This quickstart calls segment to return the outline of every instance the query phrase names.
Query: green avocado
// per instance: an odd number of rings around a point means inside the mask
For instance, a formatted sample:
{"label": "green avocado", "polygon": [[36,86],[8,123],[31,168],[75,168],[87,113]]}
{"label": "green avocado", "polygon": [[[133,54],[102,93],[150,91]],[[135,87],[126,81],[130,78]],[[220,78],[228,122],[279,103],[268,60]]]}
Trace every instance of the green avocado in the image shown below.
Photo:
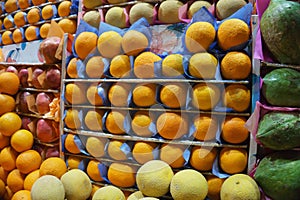
{"label": "green avocado", "polygon": [[300,107],[300,73],[296,70],[289,68],[280,68],[272,71],[265,75],[263,79],[262,94],[265,98],[269,104],[276,106],[299,107]]}
{"label": "green avocado", "polygon": [[291,149],[296,147],[300,147],[300,113],[295,113],[289,112],[291,113],[281,112],[271,112],[266,114],[265,114],[259,123],[258,130],[256,137],[263,145],[265,147],[275,150],[286,150]]}
{"label": "green avocado", "polygon": [[274,200],[299,200],[300,188],[300,151],[293,151],[279,151],[266,156],[260,162],[258,166],[254,175],[254,178],[259,185],[267,196],[268,196]]}

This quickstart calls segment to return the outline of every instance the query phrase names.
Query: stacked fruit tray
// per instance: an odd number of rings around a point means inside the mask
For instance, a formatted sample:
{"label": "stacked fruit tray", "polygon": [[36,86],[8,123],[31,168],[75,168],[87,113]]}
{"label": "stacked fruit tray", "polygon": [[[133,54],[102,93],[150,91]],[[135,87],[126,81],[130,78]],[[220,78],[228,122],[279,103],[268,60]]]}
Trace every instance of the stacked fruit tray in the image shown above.
{"label": "stacked fruit tray", "polygon": [[63,30],[67,33],[74,34],[76,30],[77,22],[78,1],[29,1],[27,0],[23,1],[9,0],[11,1],[1,2],[3,5],[0,7],[3,9],[0,18],[0,25],[1,23],[0,31],[2,40],[1,41],[1,45],[7,45],[14,44],[42,39],[46,38],[49,31],[51,19],[52,20],[56,21]]}
{"label": "stacked fruit tray", "polygon": [[[151,26],[146,18],[140,18],[125,29],[100,21],[98,26],[93,26],[83,19],[79,23],[77,31],[74,38],[72,52],[64,48],[62,70],[61,133],[61,151],[69,168],[80,168],[87,172],[93,183],[101,185],[110,184],[131,192],[138,190],[135,175],[142,165],[151,160],[163,160],[176,172],[186,169],[194,169],[205,175],[207,179],[216,177],[220,180],[237,173],[247,173],[251,168],[250,157],[255,153],[250,145],[251,137],[244,126],[251,113],[252,80],[251,75],[251,34],[250,21],[252,5],[247,3],[239,12],[223,21],[217,21],[206,8],[202,8],[189,23],[156,24]],[[202,34],[201,27],[212,34],[204,35],[206,44],[197,37]],[[168,192],[159,196],[172,198]],[[238,43],[226,44],[226,41],[234,41]],[[65,37],[65,44],[69,40]],[[238,30],[233,30],[235,26]]]}

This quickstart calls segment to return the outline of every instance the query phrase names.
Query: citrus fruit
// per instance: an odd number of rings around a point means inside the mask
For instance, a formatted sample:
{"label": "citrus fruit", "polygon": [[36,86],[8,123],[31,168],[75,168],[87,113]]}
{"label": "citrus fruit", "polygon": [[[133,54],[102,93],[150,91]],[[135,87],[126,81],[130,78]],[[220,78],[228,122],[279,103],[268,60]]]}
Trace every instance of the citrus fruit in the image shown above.
{"label": "citrus fruit", "polygon": [[[137,78],[154,78],[155,75],[154,70],[154,63],[160,61],[161,59],[159,56],[151,52],[143,52],[136,57],[134,63],[134,70],[133,68],[134,73]],[[124,35],[123,39],[125,37]]]}
{"label": "citrus fruit", "polygon": [[108,155],[113,159],[118,160],[126,160],[127,158],[127,154],[128,152],[126,148],[125,150],[126,145],[125,141],[118,140],[114,140],[114,139],[108,143],[107,150]]}
{"label": "citrus fruit", "polygon": [[147,107],[155,104],[156,100],[156,84],[152,83],[145,84],[141,83],[136,85],[135,85],[132,92],[132,99],[134,103],[138,106],[143,107]]}
{"label": "citrus fruit", "polygon": [[230,16],[240,9],[241,8],[247,4],[248,3],[244,0],[229,0],[231,1],[225,0],[221,0],[217,2],[216,7],[216,14],[218,18],[218,19],[222,20]]}
{"label": "citrus fruit", "polygon": [[24,180],[24,189],[30,191],[32,187],[35,182],[40,176],[39,169],[37,169],[33,171],[26,175],[25,179]]}
{"label": "citrus fruit", "polygon": [[83,18],[83,20],[89,24],[90,25],[98,29],[101,21],[101,16],[98,10],[90,10],[86,12],[85,11]]}
{"label": "citrus fruit", "polygon": [[135,142],[135,143],[132,150],[132,155],[133,157],[138,163],[143,164],[151,160],[153,160],[155,159],[154,155],[154,151],[157,150],[158,144],[156,143],[151,142],[147,142],[137,141],[139,142]]}
{"label": "citrus fruit", "polygon": [[20,81],[18,77],[15,73],[11,72],[4,72],[0,74],[0,93],[4,93],[10,95],[14,95],[18,92],[20,83]]}
{"label": "citrus fruit", "polygon": [[97,158],[104,156],[106,152],[105,153],[105,148],[108,141],[108,139],[104,138],[100,138],[91,136],[87,138],[86,145],[86,149],[89,154],[94,157]]}
{"label": "citrus fruit", "polygon": [[2,35],[2,44],[5,45],[13,44],[12,36],[12,32],[8,30],[7,30],[3,32]]}
{"label": "citrus fruit", "polygon": [[244,171],[247,165],[247,152],[245,149],[235,148],[225,147],[220,151],[219,160],[219,164],[220,166],[223,171],[229,174],[234,174],[239,173]]}
{"label": "citrus fruit", "polygon": [[208,50],[210,45],[212,44],[215,39],[216,33],[214,26],[211,23],[207,22],[195,22],[190,25],[187,29],[184,40],[186,48],[191,52],[194,53],[206,51]]}
{"label": "citrus fruit", "polygon": [[115,106],[127,106],[128,104],[128,97],[130,89],[130,85],[129,84],[119,83],[114,83],[109,89],[108,94],[108,98],[111,104]]}
{"label": "citrus fruit", "polygon": [[64,119],[64,121],[67,127],[71,129],[79,129],[81,127],[81,123],[79,113],[80,112],[76,109],[71,109],[71,108],[67,110],[66,115]]}
{"label": "citrus fruit", "polygon": [[136,56],[146,49],[148,47],[149,43],[148,38],[142,33],[138,31],[134,30],[129,30],[123,35],[122,42],[122,48],[125,53],[126,54],[130,56]]}
{"label": "citrus fruit", "polygon": [[150,131],[149,127],[152,121],[152,120],[149,115],[149,113],[142,111],[137,111],[133,116],[131,123],[131,127],[134,133],[139,136],[144,137],[151,137],[153,133]]}
{"label": "citrus fruit", "polygon": [[39,27],[37,26],[32,25],[28,27],[27,27],[25,31],[25,37],[27,40],[28,41],[32,41],[38,39],[39,33]]}
{"label": "citrus fruit", "polygon": [[8,113],[4,113],[0,118],[0,132],[5,136],[12,136],[16,131],[20,129],[22,125],[22,121],[19,115],[18,115],[14,112],[6,112]]}
{"label": "citrus fruit", "polygon": [[24,32],[20,29],[18,28],[14,30],[12,35],[14,43],[19,43],[24,41]]}
{"label": "citrus fruit", "polygon": [[58,177],[56,178],[61,178],[61,176],[65,174],[67,171],[67,167],[65,162],[62,158],[56,157],[49,157],[41,163],[40,168],[40,176],[48,175],[52,175]]}
{"label": "citrus fruit", "polygon": [[20,190],[23,190],[23,187],[25,175],[24,175],[17,169],[12,169],[14,170],[10,171],[7,177],[7,185],[11,190],[14,194],[15,193]]}
{"label": "citrus fruit", "polygon": [[170,108],[177,108],[184,107],[186,102],[187,92],[187,85],[182,83],[166,83],[165,85],[164,83],[160,90],[160,99],[162,103],[166,106]]}
{"label": "citrus fruit", "polygon": [[10,143],[13,148],[18,152],[22,152],[28,150],[32,148],[34,140],[34,138],[33,134],[29,131],[24,129],[19,129],[21,130],[16,131],[11,137]]}
{"label": "citrus fruit", "polygon": [[235,18],[231,18],[226,20],[221,23],[218,29],[217,34],[217,38],[219,47],[224,50],[227,50],[231,48],[236,46],[241,45],[248,41],[250,37],[250,29],[246,23],[243,20]]}
{"label": "citrus fruit", "polygon": [[202,53],[197,53],[193,55],[192,56],[189,61],[188,69],[191,76],[198,78],[205,79],[213,79],[215,76],[218,63],[218,62],[215,56],[209,53],[205,52],[200,52]]}
{"label": "citrus fruit", "polygon": [[10,137],[8,136],[4,136],[0,131],[0,150],[1,150],[5,147],[9,146],[10,144]]}
{"label": "citrus fruit", "polygon": [[242,117],[229,117],[228,115],[222,125],[222,129],[221,136],[225,141],[231,143],[236,144],[244,142],[248,137],[249,136],[249,132],[247,128],[245,126],[246,122],[246,118]]}
{"label": "citrus fruit", "polygon": [[46,0],[33,0],[31,1],[34,6],[36,6],[46,3]]}
{"label": "citrus fruit", "polygon": [[87,165],[86,170],[86,171],[88,175],[93,181],[97,181],[100,182],[104,180],[102,177],[101,173],[100,175],[100,170],[98,169],[98,165],[101,164],[99,161],[95,160],[90,160]]}
{"label": "citrus fruit", "polygon": [[10,146],[3,148],[0,153],[0,167],[1,165],[3,169],[7,171],[11,171],[11,170],[15,169],[16,165],[16,160],[18,153]]}
{"label": "citrus fruit", "polygon": [[40,166],[42,162],[42,158],[40,154],[35,150],[30,149],[19,154],[16,159],[16,166],[22,174],[28,174],[33,171],[39,169]]}
{"label": "citrus fruit", "polygon": [[79,154],[80,152],[80,150],[75,141],[75,135],[71,134],[67,134],[66,139],[65,137],[64,145],[65,149],[71,153],[75,154]]}
{"label": "citrus fruit", "polygon": [[184,152],[187,147],[183,145],[174,144],[170,144],[164,143],[166,144],[162,144],[160,150],[160,160],[164,161],[169,164],[172,168],[179,168],[183,167],[186,161],[183,154],[184,154]]}
{"label": "citrus fruit", "polygon": [[222,76],[226,79],[244,79],[248,77],[251,71],[252,66],[250,57],[246,54],[242,52],[233,51],[235,52],[230,52],[225,55],[222,60],[220,66]]}
{"label": "citrus fruit", "polygon": [[26,13],[21,11],[17,12],[14,16],[14,22],[17,27],[21,27],[25,25],[26,23]]}
{"label": "citrus fruit", "polygon": [[91,105],[98,106],[99,106],[103,105],[103,101],[102,97],[98,94],[98,83],[92,83],[88,88],[86,92],[86,97],[88,101]]}
{"label": "citrus fruit", "polygon": [[101,131],[102,129],[102,120],[103,114],[104,116],[103,110],[89,110],[86,114],[84,120],[85,124],[89,130],[96,131]]}
{"label": "citrus fruit", "polygon": [[61,2],[58,6],[58,10],[57,8],[58,14],[61,17],[66,17],[70,15],[71,5],[72,7],[72,2],[70,1],[65,1]]}
{"label": "citrus fruit", "polygon": [[69,83],[66,85],[65,92],[65,97],[68,102],[72,104],[82,104],[86,102],[85,88],[87,88],[84,85],[75,83]]}
{"label": "citrus fruit", "polygon": [[97,43],[97,48],[100,53],[103,57],[110,58],[112,58],[120,54],[122,49],[121,48],[122,36],[118,33],[114,31],[105,31],[107,32],[103,32],[98,38]]}
{"label": "citrus fruit", "polygon": [[216,117],[215,116],[205,115],[201,114],[201,115],[195,117],[193,122],[194,124],[195,130],[193,134],[193,135],[197,140],[204,141],[211,140],[215,139],[217,131],[218,131],[218,122]]}
{"label": "citrus fruit", "polygon": [[136,182],[135,175],[137,170],[135,166],[131,166],[126,164],[120,163],[112,163],[109,167],[107,173],[108,180],[114,185],[118,187],[130,187],[134,186]]}
{"label": "citrus fruit", "polygon": [[16,103],[15,99],[11,96],[10,95],[2,94],[0,92],[0,116],[7,112],[11,112],[12,111],[15,109]]}
{"label": "citrus fruit", "polygon": [[69,156],[68,157],[66,161],[68,168],[69,169],[78,169],[80,164],[83,159],[83,158],[71,155]]}
{"label": "citrus fruit", "polygon": [[125,77],[129,75],[131,70],[131,65],[130,60],[128,55],[118,55],[114,57],[113,57],[110,63],[109,71],[112,76],[118,78],[120,78]]}
{"label": "citrus fruit", "polygon": [[250,105],[251,93],[249,89],[244,85],[236,84],[232,84],[228,86],[227,86],[224,91],[223,94],[223,102],[225,106],[231,108],[236,111],[238,112],[242,112],[246,110],[247,110]]}
{"label": "citrus fruit", "polygon": [[102,78],[104,74],[104,63],[101,56],[93,56],[87,61],[85,69],[86,73],[89,78]]}
{"label": "citrus fruit", "polygon": [[49,23],[43,23],[45,24],[41,25],[40,30],[40,34],[41,38],[45,39],[47,37],[51,24]]}
{"label": "citrus fruit", "polygon": [[163,59],[162,64],[162,74],[163,76],[174,77],[179,76],[183,74],[184,74],[183,65],[183,56],[180,54],[170,54]]}
{"label": "citrus fruit", "polygon": [[75,34],[75,33],[77,29],[77,24],[76,20],[69,19],[67,18],[63,18],[65,19],[61,19],[58,23],[58,24],[64,32],[64,33]]}
{"label": "citrus fruit", "polygon": [[92,51],[94,51],[97,45],[97,41],[98,37],[96,33],[90,32],[82,32],[76,37],[74,46],[77,54],[80,59],[84,59],[86,58],[88,54],[92,53]]}
{"label": "citrus fruit", "polygon": [[203,83],[199,83],[195,85],[194,84],[193,89],[192,102],[195,107],[200,109],[203,110],[210,110],[214,108],[219,101],[220,97],[221,96],[219,87],[216,85],[208,83],[209,84]]}
{"label": "citrus fruit", "polygon": [[205,178],[207,179],[208,187],[208,192],[207,196],[212,200],[220,200],[220,191],[223,183],[225,179],[226,178],[220,178],[214,175],[209,175]]}
{"label": "citrus fruit", "polygon": [[198,146],[194,146],[192,149],[190,159],[189,161],[192,167],[197,170],[202,171],[209,171],[212,169],[213,163],[216,158],[217,154],[217,149],[213,148],[203,147]]}
{"label": "citrus fruit", "polygon": [[124,134],[125,132],[124,122],[125,118],[125,113],[123,112],[116,111],[112,110],[107,116],[105,122],[106,129],[111,133],[116,134]]}
{"label": "citrus fruit", "polygon": [[31,195],[30,191],[26,190],[20,190],[17,192],[13,194],[15,195],[13,195],[11,200],[31,200]]}
{"label": "citrus fruit", "polygon": [[77,69],[77,61],[81,61],[79,60],[81,59],[74,57],[69,61],[67,68],[67,75],[71,78],[78,78]]}
{"label": "citrus fruit", "polygon": [[41,17],[41,10],[38,8],[34,7],[30,9],[27,14],[27,20],[29,24],[34,24],[40,21]]}

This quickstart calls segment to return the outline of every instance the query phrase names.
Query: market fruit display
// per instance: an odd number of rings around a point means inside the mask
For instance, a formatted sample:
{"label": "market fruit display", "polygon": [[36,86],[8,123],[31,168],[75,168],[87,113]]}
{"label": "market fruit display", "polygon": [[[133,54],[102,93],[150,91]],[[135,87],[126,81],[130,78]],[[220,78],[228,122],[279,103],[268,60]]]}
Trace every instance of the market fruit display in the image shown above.
{"label": "market fruit display", "polygon": [[300,173],[299,169],[300,161],[300,155],[298,151],[277,151],[279,152],[272,153],[266,156],[259,162],[258,166],[254,175],[255,180],[263,190],[267,196],[275,200],[284,199],[289,199],[294,200],[298,199],[298,195],[300,190],[300,184],[299,179]]}
{"label": "market fruit display", "polygon": [[260,192],[259,188],[257,184],[253,179],[253,178],[245,174],[234,174],[226,179],[223,183],[221,187],[220,196],[222,200],[242,199],[255,200],[260,200]]}
{"label": "market fruit display", "polygon": [[[300,65],[300,42],[297,38],[300,27],[300,18],[299,14],[300,10],[300,6],[299,2],[290,1],[282,0],[271,0],[269,5],[263,14],[261,18],[260,24],[260,28],[263,40],[265,43],[268,49],[273,55],[276,60],[281,63],[285,64],[289,64]],[[290,29],[291,24],[293,24],[293,29]]]}
{"label": "market fruit display", "polygon": [[143,17],[147,20],[150,25],[153,24],[154,14],[154,7],[150,3],[144,2],[140,2],[132,6],[130,10],[129,15],[130,24],[132,24],[138,20]]}
{"label": "market fruit display", "polygon": [[219,0],[216,4],[216,14],[219,19],[222,20],[228,17],[247,4],[248,3],[244,0]]}
{"label": "market fruit display", "polygon": [[300,142],[299,128],[299,113],[277,112],[272,112],[265,114],[259,123],[258,129],[256,137],[265,147],[276,150],[285,150],[294,148],[299,146]]}
{"label": "market fruit display", "polygon": [[263,96],[269,104],[276,106],[299,107],[300,107],[300,88],[299,90],[300,81],[299,83],[300,72],[294,69],[288,68],[279,68],[281,69],[276,69],[266,74],[263,78],[262,94]]}
{"label": "market fruit display", "polygon": [[111,186],[106,186],[99,189],[95,192],[92,198],[92,200],[107,200],[114,199],[125,200],[125,196],[123,192],[118,187],[110,185]]}

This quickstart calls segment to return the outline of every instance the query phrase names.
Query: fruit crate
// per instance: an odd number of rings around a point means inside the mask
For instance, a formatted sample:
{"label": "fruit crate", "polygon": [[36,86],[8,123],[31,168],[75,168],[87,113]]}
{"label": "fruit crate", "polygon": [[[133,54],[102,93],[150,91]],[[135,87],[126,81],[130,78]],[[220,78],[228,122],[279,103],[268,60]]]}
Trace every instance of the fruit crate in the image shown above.
{"label": "fruit crate", "polygon": [[[256,144],[251,133],[245,142],[238,144],[233,144],[224,142],[219,135],[219,140],[215,139],[208,141],[200,141],[190,137],[184,137],[174,140],[164,138],[157,134],[149,137],[143,137],[133,133],[132,129],[127,127],[125,132],[121,134],[115,134],[106,129],[105,122],[110,111],[119,111],[126,112],[130,117],[134,113],[141,111],[146,112],[161,113],[168,112],[184,114],[190,116],[199,115],[210,115],[217,116],[218,120],[218,134],[220,134],[221,121],[228,115],[234,117],[242,117],[249,118],[253,110],[254,103],[257,99],[257,69],[255,60],[252,61],[252,72],[246,80],[226,80],[220,79],[210,80],[188,79],[184,78],[178,79],[177,78],[167,79],[160,77],[144,79],[132,78],[124,78],[118,79],[110,77],[98,78],[90,78],[86,77],[78,78],[70,78],[67,71],[69,57],[73,54],[67,51],[67,43],[71,41],[65,35],[62,69],[61,98],[62,100],[60,105],[61,111],[60,131],[61,135],[61,156],[68,162],[69,157],[81,159],[80,169],[86,170],[87,162],[96,159],[102,164],[102,172],[105,173],[106,167],[112,163],[117,162],[136,167],[140,167],[142,164],[136,161],[130,152],[132,151],[133,145],[137,142],[153,143],[160,147],[167,144],[172,145],[183,145],[189,147],[185,149],[183,157],[184,163],[182,167],[178,168],[173,168],[175,172],[187,168],[193,168],[189,163],[189,157],[191,153],[191,147],[205,147],[211,149],[216,148],[218,151],[223,148],[228,147],[240,148],[246,150],[248,154],[247,159],[247,168],[241,173],[250,173],[256,161]],[[171,83],[191,84],[192,85],[203,83],[208,83],[216,85],[222,85],[239,84],[248,87],[251,91],[251,104],[246,111],[240,112],[232,111],[228,112],[228,109],[221,105],[218,109],[205,111],[190,107],[182,109],[177,109],[167,108],[158,101],[156,106],[146,107],[135,106],[132,102],[124,106],[115,106],[110,103],[102,105],[94,105],[88,102],[88,101],[74,105],[67,101],[65,96],[66,86],[73,83],[92,85],[93,84],[104,86],[99,89],[104,90],[115,83],[122,84],[147,84],[152,83],[160,85]],[[88,128],[84,121],[84,116],[87,112],[84,110],[96,110],[103,110],[107,114],[104,114],[101,122],[103,130],[92,130]],[[112,140],[116,140],[121,142],[123,146],[123,153],[126,152],[126,159],[113,159],[107,152],[107,147]],[[102,156],[96,156],[97,152],[93,152],[88,148],[87,141],[91,138],[96,138],[105,140],[104,149],[102,153],[98,152]],[[73,128],[67,126],[65,120],[67,116],[67,110],[77,110],[82,121],[74,124]],[[205,175],[211,175],[217,173],[222,177],[226,177],[230,175],[220,171],[218,164],[218,159],[214,158],[214,169],[201,171]],[[74,149],[64,146],[67,136],[72,136],[75,146],[79,147],[79,151],[73,151]],[[160,36],[159,31],[164,32],[166,37],[169,25],[153,25],[151,29],[157,29]],[[113,184],[104,176],[102,181],[90,180],[95,184],[104,185]],[[124,187],[118,186],[125,191],[136,191],[137,187]],[[255,17],[253,17],[252,23],[254,31],[256,24]],[[188,119],[189,127],[192,127],[191,118]],[[88,86],[82,92],[88,91]],[[168,195],[163,198],[170,199]],[[67,148],[72,151],[68,151]]]}

